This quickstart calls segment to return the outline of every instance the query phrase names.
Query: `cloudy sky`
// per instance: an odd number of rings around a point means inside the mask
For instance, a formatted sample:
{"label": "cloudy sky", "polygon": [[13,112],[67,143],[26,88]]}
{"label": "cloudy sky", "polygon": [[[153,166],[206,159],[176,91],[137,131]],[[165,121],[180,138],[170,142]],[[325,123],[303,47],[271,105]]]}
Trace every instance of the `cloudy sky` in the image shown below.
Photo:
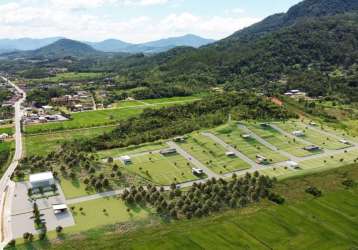
{"label": "cloudy sky", "polygon": [[223,38],[240,29],[256,22],[273,13],[284,12],[291,6],[299,2],[301,0],[0,0],[0,38],[10,38],[29,37],[38,38],[56,36],[63,36],[68,38],[80,40],[97,41],[109,38],[115,38],[130,42],[142,42],[174,36],[178,36],[190,33],[199,35],[204,37],[218,39]]}

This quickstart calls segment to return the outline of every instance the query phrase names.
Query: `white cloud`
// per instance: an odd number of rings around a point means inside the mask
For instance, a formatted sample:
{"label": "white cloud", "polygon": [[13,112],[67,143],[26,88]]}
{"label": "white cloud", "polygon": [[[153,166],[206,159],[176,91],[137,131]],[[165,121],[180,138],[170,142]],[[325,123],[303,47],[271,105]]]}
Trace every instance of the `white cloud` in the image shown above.
{"label": "white cloud", "polygon": [[140,5],[144,6],[156,4],[165,4],[170,0],[59,0],[50,0],[44,5],[33,4],[41,0],[21,0],[16,3],[0,4],[0,37],[14,38],[23,37],[38,37],[63,36],[74,39],[83,40],[102,40],[108,38],[116,38],[131,42],[143,42],[166,37],[183,35],[190,33],[200,35],[206,37],[218,39],[225,37],[238,30],[260,20],[259,18],[247,17],[238,17],[229,15],[206,17],[193,14],[189,12],[175,13],[169,14],[162,18],[152,16],[138,16],[123,20],[120,20],[115,17],[98,14],[92,11],[72,11],[78,9],[97,8],[106,4],[136,5]]}

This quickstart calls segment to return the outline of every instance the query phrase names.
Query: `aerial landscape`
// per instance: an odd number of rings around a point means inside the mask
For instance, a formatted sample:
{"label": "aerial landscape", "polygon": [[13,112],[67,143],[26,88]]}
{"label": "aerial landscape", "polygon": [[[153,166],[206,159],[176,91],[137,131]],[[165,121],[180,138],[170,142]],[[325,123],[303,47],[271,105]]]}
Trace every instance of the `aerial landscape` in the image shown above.
{"label": "aerial landscape", "polygon": [[349,250],[358,249],[358,0],[352,0],[233,0],[211,1],[185,0],[5,0],[0,2],[0,142],[0,249],[149,249],[335,249]]}

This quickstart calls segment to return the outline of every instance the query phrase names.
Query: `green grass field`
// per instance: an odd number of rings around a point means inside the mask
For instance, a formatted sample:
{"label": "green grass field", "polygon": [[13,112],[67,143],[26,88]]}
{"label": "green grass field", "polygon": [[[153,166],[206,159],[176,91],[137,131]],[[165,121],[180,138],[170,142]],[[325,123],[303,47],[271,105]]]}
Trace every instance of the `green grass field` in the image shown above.
{"label": "green grass field", "polygon": [[236,170],[241,170],[250,168],[250,165],[238,157],[229,157],[225,155],[226,151],[222,146],[217,144],[209,138],[202,135],[198,133],[194,133],[183,143],[178,143],[182,148],[194,157],[212,170],[217,173],[225,173],[232,172]]}
{"label": "green grass field", "polygon": [[53,131],[67,130],[74,129],[93,127],[98,126],[102,126],[115,124],[119,121],[127,119],[131,117],[139,115],[145,107],[137,107],[135,108],[130,108],[112,109],[92,111],[75,113],[72,113],[72,120],[61,122],[49,123],[45,124],[33,125],[26,126],[25,132],[28,134],[39,133],[45,133]]}
{"label": "green grass field", "polygon": [[164,156],[158,153],[154,153],[150,154],[139,155],[131,157],[133,163],[131,164],[125,165],[120,161],[121,166],[131,172],[139,175],[146,179],[151,181],[157,184],[168,185],[175,182],[180,183],[199,179],[192,174],[192,165],[188,161],[178,154],[174,154],[169,156]]}
{"label": "green grass field", "polygon": [[169,102],[167,103],[174,102],[189,102],[199,100],[202,98],[198,96],[184,96],[182,97],[172,97],[168,98],[150,99],[142,100],[142,102],[149,104],[155,104],[164,103]]}
{"label": "green grass field", "polygon": [[230,145],[235,146],[237,150],[238,150],[254,161],[256,161],[256,156],[259,155],[265,156],[271,163],[275,163],[284,161],[288,160],[288,158],[278,153],[273,151],[253,138],[246,139],[242,138],[241,134],[245,134],[236,124],[226,125],[218,128],[214,130],[217,135],[223,140]]}
{"label": "green grass field", "polygon": [[15,146],[15,144],[12,140],[12,142],[0,142],[0,178],[5,170],[5,167],[10,163],[12,154]]}
{"label": "green grass field", "polygon": [[298,157],[301,157],[310,155],[313,154],[303,149],[303,147],[308,146],[305,144],[301,143],[301,142],[287,137],[276,130],[270,127],[263,127],[258,124],[252,123],[247,123],[248,128],[253,132],[264,139],[271,144],[278,148]]}
{"label": "green grass field", "polygon": [[162,142],[157,142],[153,143],[143,144],[140,145],[127,147],[125,148],[116,148],[108,150],[98,151],[97,154],[100,158],[104,158],[113,157],[113,158],[118,157],[125,155],[128,155],[141,153],[159,150],[168,147]]}
{"label": "green grass field", "polygon": [[57,132],[46,134],[32,135],[28,135],[24,137],[25,147],[27,156],[36,155],[45,155],[51,152],[56,150],[64,141],[69,140],[85,138],[91,138],[113,130],[115,127],[111,126],[109,127],[105,127],[93,128],[70,130],[61,132]]}
{"label": "green grass field", "polygon": [[[237,209],[200,219],[185,220],[176,222],[159,224],[149,227],[141,227],[127,233],[111,233],[101,232],[85,234],[77,236],[60,244],[47,245],[39,248],[46,249],[128,249],[134,250],[151,249],[264,249],[293,249],[297,250],[314,249],[320,250],[353,249],[358,248],[358,217],[357,213],[358,203],[358,186],[348,189],[341,184],[348,176],[358,182],[358,169],[356,165],[335,170],[308,176],[290,179],[280,182],[275,186],[275,191],[285,197],[286,201],[284,205],[278,205],[265,201],[243,209]],[[84,211],[88,209],[97,213],[93,215],[95,221],[106,220],[101,213],[102,208],[106,203],[101,201],[90,206],[83,205]],[[323,197],[315,198],[305,192],[306,188],[313,185],[323,192]],[[123,213],[121,206],[116,203],[118,216]],[[29,245],[21,245],[18,249],[29,249]],[[37,241],[33,246],[40,246]],[[81,223],[86,227],[86,221]]]}
{"label": "green grass field", "polygon": [[14,128],[11,126],[0,126],[0,134],[7,133],[5,134],[12,135],[14,132]]}
{"label": "green grass field", "polygon": [[[130,212],[127,212],[127,207],[121,199],[117,198],[103,198],[101,199],[93,200],[75,204],[70,207],[75,206],[75,208],[72,212],[75,220],[76,225],[65,229],[66,233],[76,233],[81,232],[98,227],[110,224],[125,222],[142,219],[146,218],[151,210],[138,207],[131,207]],[[83,208],[82,212],[78,209]],[[105,208],[106,212],[103,211]]]}
{"label": "green grass field", "polygon": [[320,147],[333,150],[345,148],[347,147],[347,145],[340,142],[335,138],[331,136],[328,136],[310,128],[306,126],[302,123],[298,121],[287,121],[289,122],[282,123],[278,123],[275,125],[277,125],[282,129],[289,133],[291,133],[298,130],[304,132],[305,136],[301,137],[301,138],[310,142],[315,145],[320,146]]}
{"label": "green grass field", "polygon": [[41,82],[57,83],[71,81],[86,81],[93,80],[105,77],[105,74],[101,73],[91,72],[82,73],[78,72],[68,72],[64,73],[60,73],[53,77],[44,78],[38,79],[33,79],[29,81],[32,83],[43,83]]}

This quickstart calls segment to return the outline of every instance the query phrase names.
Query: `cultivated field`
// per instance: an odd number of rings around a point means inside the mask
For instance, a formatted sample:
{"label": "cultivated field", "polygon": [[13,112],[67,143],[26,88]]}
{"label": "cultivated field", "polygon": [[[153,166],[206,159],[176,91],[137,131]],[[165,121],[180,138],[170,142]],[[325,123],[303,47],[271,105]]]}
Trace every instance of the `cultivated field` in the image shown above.
{"label": "cultivated field", "polygon": [[230,157],[226,156],[226,152],[224,148],[216,143],[210,139],[198,133],[193,133],[185,142],[177,144],[190,154],[205,165],[217,173],[225,173],[232,172],[238,170],[242,170],[250,168],[250,165],[238,157]]}

